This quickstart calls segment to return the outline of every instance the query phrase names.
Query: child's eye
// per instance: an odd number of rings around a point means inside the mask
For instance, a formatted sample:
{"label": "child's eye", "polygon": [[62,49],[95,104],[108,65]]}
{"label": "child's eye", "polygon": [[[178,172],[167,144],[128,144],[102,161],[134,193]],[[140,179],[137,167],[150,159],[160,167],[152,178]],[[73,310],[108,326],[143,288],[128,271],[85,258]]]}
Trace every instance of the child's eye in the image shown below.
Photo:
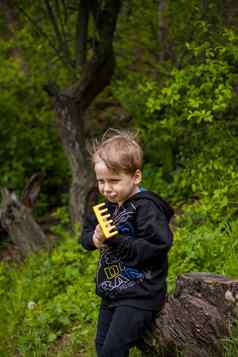
{"label": "child's eye", "polygon": [[118,179],[111,179],[111,182],[115,183],[121,181]]}

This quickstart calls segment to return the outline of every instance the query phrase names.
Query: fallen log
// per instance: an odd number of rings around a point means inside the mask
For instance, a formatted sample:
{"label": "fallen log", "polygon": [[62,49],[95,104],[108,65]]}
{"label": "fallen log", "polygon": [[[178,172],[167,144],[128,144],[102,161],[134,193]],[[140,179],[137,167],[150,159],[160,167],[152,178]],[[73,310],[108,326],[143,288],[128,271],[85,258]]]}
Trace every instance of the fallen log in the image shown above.
{"label": "fallen log", "polygon": [[[150,351],[153,349],[153,355],[163,357],[175,357],[179,356],[190,357],[224,357],[224,339],[230,334],[232,326],[238,318],[238,280],[203,272],[185,273],[177,278],[175,292],[168,299],[156,321],[152,334],[146,340],[148,345],[150,345]],[[152,356],[150,352],[147,355]]]}

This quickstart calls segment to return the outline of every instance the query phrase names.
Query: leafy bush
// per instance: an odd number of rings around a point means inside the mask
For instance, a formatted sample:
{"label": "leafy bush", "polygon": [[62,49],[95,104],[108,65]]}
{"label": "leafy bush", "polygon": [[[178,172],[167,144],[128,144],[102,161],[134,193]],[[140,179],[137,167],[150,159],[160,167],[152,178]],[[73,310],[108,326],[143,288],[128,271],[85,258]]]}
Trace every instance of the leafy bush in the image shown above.
{"label": "leafy bush", "polygon": [[238,277],[238,272],[237,262],[238,256],[238,224],[236,220],[232,221],[225,221],[219,224],[215,225],[208,222],[204,223],[200,222],[194,223],[194,219],[198,218],[191,209],[191,206],[189,211],[179,218],[174,237],[174,245],[171,250],[169,258],[170,262],[170,273],[169,280],[170,284],[170,289],[172,289],[176,277],[184,272],[201,271],[233,277]]}
{"label": "leafy bush", "polygon": [[[42,63],[39,47],[27,28],[19,28],[17,33],[6,41],[4,37],[0,42],[0,86],[1,90],[0,103],[0,114],[1,118],[0,129],[0,140],[1,144],[0,151],[1,158],[0,177],[0,186],[5,186],[17,192],[21,192],[27,180],[32,174],[41,173],[44,177],[44,183],[38,209],[39,213],[44,213],[49,206],[61,203],[61,196],[56,192],[62,190],[62,186],[69,178],[69,168],[59,140],[54,122],[54,114],[52,110],[52,104],[42,87],[51,75],[63,81],[65,76],[64,71],[57,63],[49,68],[47,61]],[[40,49],[42,51],[47,54],[46,47]],[[53,191],[55,195],[48,195]]]}
{"label": "leafy bush", "polygon": [[70,335],[71,347],[82,351],[84,350],[85,340],[89,339],[86,349],[93,344],[93,336],[97,311],[98,300],[95,294],[94,280],[96,263],[96,254],[89,254],[83,250],[75,238],[67,236],[49,256],[43,253],[30,257],[20,269],[11,265],[1,264],[0,283],[0,304],[5,308],[0,310],[0,320],[0,354],[4,356],[14,355],[18,352],[25,357],[34,355],[39,356],[47,355],[47,351],[60,341],[64,335]]}
{"label": "leafy bush", "polygon": [[237,80],[236,69],[238,62],[237,44],[238,40],[237,34],[229,30],[224,30],[218,41],[212,42],[210,37],[200,43],[193,41],[188,43],[186,52],[187,60],[178,68],[171,65],[171,69],[167,71],[167,75],[162,73],[160,82],[148,76],[131,75],[125,84],[123,80],[116,82],[115,93],[136,118],[136,126],[144,143],[145,158],[144,175],[144,185],[159,192],[177,205],[195,198],[200,201],[199,210],[204,219],[216,223],[221,222],[224,216],[229,217],[234,216],[237,211],[238,194],[237,185],[237,128],[236,124],[237,100],[236,84]]}

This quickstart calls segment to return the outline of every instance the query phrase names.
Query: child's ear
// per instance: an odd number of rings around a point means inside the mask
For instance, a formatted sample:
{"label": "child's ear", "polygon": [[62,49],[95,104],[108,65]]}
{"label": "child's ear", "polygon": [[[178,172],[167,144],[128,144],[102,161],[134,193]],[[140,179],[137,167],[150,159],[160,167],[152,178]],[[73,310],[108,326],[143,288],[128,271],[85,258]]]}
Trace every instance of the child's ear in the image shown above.
{"label": "child's ear", "polygon": [[137,186],[142,180],[142,174],[141,170],[137,169],[134,175],[135,183]]}

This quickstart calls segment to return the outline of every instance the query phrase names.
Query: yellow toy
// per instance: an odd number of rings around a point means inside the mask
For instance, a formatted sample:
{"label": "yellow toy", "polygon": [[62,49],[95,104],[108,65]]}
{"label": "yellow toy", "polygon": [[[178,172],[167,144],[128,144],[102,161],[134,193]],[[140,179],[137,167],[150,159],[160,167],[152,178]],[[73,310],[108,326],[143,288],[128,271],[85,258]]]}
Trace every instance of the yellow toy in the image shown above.
{"label": "yellow toy", "polygon": [[94,206],[93,205],[93,209],[99,224],[104,234],[106,239],[108,239],[114,236],[119,233],[118,232],[116,226],[114,225],[108,210],[106,207],[105,203],[101,203]]}

